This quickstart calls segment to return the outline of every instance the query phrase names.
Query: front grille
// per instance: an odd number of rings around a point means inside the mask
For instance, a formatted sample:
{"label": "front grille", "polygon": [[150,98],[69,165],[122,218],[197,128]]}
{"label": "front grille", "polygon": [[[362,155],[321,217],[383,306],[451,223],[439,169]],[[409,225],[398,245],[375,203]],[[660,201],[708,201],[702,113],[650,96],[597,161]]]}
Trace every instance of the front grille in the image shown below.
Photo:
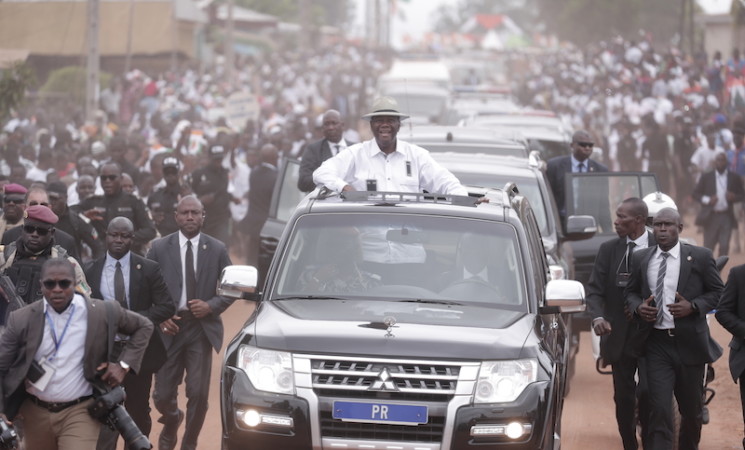
{"label": "front grille", "polygon": [[362,423],[344,422],[333,418],[331,412],[322,411],[320,415],[321,419],[321,432],[324,437],[329,437],[347,439],[374,440],[418,442],[441,442],[444,429],[445,417],[429,417],[428,423],[415,426],[381,424],[377,423]]}
{"label": "front grille", "polygon": [[[348,391],[348,395],[365,397],[359,393],[372,391],[399,392],[403,394],[433,396],[441,401],[445,401],[455,393],[460,369],[459,365],[405,363],[389,361],[365,361],[345,359],[315,359],[311,360],[312,383],[315,391],[332,391],[337,395],[343,395],[341,391]],[[385,384],[376,388],[375,385],[381,383],[381,375],[384,371],[389,377],[389,381]]]}

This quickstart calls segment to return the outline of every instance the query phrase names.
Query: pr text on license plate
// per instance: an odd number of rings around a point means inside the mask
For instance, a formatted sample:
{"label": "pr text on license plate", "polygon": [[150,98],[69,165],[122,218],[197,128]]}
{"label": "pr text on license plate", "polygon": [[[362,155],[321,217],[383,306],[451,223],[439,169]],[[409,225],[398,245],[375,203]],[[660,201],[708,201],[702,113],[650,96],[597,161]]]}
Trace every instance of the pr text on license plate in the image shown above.
{"label": "pr text on license plate", "polygon": [[351,422],[380,423],[407,425],[411,425],[426,424],[428,420],[428,411],[427,406],[415,405],[358,402],[335,401],[333,405],[333,418]]}

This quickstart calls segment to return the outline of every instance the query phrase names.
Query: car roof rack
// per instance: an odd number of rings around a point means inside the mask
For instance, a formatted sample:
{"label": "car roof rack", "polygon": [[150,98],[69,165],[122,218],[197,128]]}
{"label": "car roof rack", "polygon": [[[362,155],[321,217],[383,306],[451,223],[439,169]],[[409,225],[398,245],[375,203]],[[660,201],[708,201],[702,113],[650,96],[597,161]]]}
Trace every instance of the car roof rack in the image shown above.
{"label": "car roof rack", "polygon": [[456,205],[461,206],[476,206],[477,201],[474,197],[455,195],[426,193],[410,192],[361,191],[347,191],[340,194],[340,198],[346,201],[375,202],[379,204],[392,204],[410,202],[425,202]]}

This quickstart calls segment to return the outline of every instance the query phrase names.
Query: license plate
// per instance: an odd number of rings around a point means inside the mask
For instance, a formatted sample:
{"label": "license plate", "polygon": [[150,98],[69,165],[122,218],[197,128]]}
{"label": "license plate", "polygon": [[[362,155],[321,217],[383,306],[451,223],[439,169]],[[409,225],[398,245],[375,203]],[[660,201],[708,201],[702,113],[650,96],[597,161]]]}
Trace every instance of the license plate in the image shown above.
{"label": "license plate", "polygon": [[349,422],[381,423],[405,425],[413,425],[426,424],[428,420],[428,411],[427,406],[377,403],[335,401],[333,405],[333,418]]}

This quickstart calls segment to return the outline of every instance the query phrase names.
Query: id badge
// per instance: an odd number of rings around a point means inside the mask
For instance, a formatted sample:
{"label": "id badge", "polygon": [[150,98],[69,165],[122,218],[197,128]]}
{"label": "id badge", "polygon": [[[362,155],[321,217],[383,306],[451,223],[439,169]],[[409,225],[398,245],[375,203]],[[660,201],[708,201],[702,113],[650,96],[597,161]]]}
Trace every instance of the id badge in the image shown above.
{"label": "id badge", "polygon": [[43,375],[35,382],[32,382],[31,385],[40,391],[44,391],[48,385],[52,377],[56,371],[56,367],[52,363],[45,358],[40,364],[44,371]]}
{"label": "id badge", "polygon": [[622,272],[616,274],[616,286],[619,287],[624,287],[624,288],[628,285],[630,277],[630,273]]}

